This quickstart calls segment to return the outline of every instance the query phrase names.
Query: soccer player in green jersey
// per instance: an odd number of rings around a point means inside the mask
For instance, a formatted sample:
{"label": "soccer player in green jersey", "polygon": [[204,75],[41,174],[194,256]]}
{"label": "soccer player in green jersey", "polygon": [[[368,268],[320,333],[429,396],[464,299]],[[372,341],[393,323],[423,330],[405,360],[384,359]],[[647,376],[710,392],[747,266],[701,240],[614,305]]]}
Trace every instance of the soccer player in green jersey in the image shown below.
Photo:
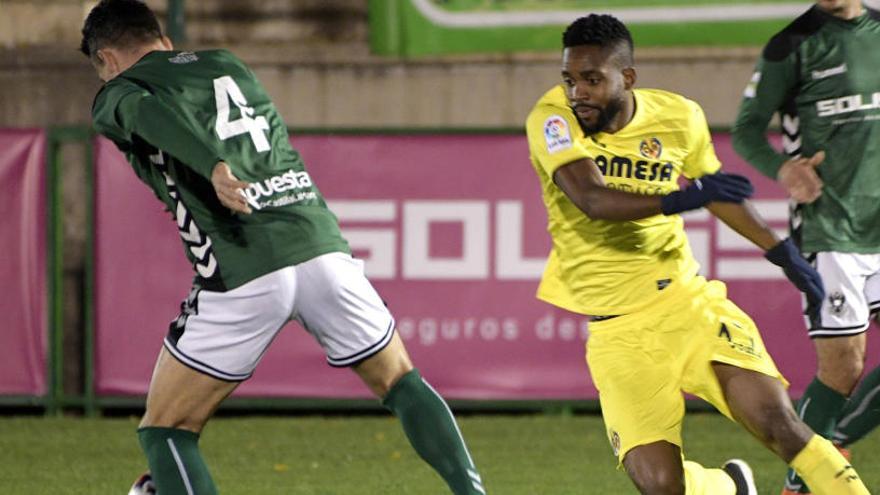
{"label": "soccer player in green jersey", "polygon": [[[805,320],[818,357],[818,373],[800,400],[798,412],[807,424],[842,448],[863,437],[880,422],[880,367],[870,371],[856,388],[864,369],[866,333],[871,317],[880,310],[880,13],[862,6],[859,0],[822,0],[768,41],[744,96],[733,133],[735,150],[762,173],[779,181],[791,196],[793,207],[790,219],[792,234],[803,254],[812,262],[823,279],[826,295],[816,316]],[[765,133],[773,114],[778,112],[784,133],[784,154],[770,148]],[[790,470],[783,493],[809,493],[809,487]]]}
{"label": "soccer player in green jersey", "polygon": [[204,495],[218,492],[198,449],[199,434],[216,408],[251,373],[278,331],[288,320],[296,320],[321,343],[331,366],[351,367],[398,418],[416,452],[440,474],[455,494],[486,494],[479,476],[447,404],[413,367],[387,308],[364,275],[362,262],[352,258],[334,217],[288,140],[286,126],[252,71],[232,54],[222,50],[191,52],[175,51],[148,7],[138,0],[102,0],[90,13],[83,26],[82,52],[88,56],[104,83],[93,104],[94,127],[122,150],[138,176],[167,205],[177,225],[185,252],[196,272],[194,287],[169,331],[155,367],[138,436],[159,494],[166,495]]}

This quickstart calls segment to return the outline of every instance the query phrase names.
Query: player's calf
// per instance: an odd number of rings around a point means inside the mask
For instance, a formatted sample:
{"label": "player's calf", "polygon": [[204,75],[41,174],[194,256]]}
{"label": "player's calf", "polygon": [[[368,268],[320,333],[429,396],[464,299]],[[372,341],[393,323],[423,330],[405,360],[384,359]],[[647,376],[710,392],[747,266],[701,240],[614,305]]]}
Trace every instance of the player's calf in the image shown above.
{"label": "player's calf", "polygon": [[757,439],[786,462],[790,462],[805,446],[813,434],[809,427],[799,418],[793,408],[788,402],[775,401],[763,405],[756,417],[751,417],[745,425]]}
{"label": "player's calf", "polygon": [[383,405],[395,414],[400,420],[407,437],[416,452],[441,475],[455,495],[486,495],[485,488],[450,409],[442,398],[420,375],[417,369],[413,369],[402,377],[391,389],[383,400]]}

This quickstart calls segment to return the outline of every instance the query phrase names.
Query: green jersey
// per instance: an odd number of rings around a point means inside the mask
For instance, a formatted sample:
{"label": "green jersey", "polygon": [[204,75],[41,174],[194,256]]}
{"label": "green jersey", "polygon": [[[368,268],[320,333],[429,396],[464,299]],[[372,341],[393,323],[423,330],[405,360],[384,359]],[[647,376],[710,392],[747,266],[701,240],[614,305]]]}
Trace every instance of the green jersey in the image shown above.
{"label": "green jersey", "polygon": [[[862,253],[880,253],[880,13],[869,9],[857,18],[847,21],[835,17],[814,6],[771,39],[765,48],[754,75],[746,90],[733,131],[733,144],[739,154],[764,174],[775,179],[781,164],[793,155],[811,156],[822,149],[827,157],[816,169],[824,184],[821,197],[811,204],[797,205],[792,215],[792,232],[804,252],[832,251]],[[778,153],[768,145],[765,132],[775,112],[780,114],[785,155]]]}
{"label": "green jersey", "polygon": [[[186,254],[196,272],[196,284],[211,290],[226,291],[272,271],[334,251],[350,252],[335,219],[308,173],[299,154],[291,148],[285,124],[253,73],[227,50],[195,52],[153,51],[102,87],[95,99],[92,112],[95,130],[112,140],[128,159],[137,175],[167,206],[176,221]],[[220,204],[210,180],[212,171],[218,161],[226,161],[235,176],[251,185],[244,191],[253,213],[239,216]]]}

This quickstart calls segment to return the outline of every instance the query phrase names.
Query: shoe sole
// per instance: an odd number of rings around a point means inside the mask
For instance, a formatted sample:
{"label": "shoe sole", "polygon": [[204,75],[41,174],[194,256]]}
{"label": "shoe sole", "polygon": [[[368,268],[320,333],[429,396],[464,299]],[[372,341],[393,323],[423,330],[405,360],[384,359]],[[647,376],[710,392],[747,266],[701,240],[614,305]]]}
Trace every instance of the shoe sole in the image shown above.
{"label": "shoe sole", "polygon": [[736,465],[741,471],[745,478],[747,486],[747,495],[756,495],[758,494],[756,486],[754,480],[754,476],[752,471],[748,464],[744,461],[739,459],[731,459],[725,463],[725,465],[730,464]]}

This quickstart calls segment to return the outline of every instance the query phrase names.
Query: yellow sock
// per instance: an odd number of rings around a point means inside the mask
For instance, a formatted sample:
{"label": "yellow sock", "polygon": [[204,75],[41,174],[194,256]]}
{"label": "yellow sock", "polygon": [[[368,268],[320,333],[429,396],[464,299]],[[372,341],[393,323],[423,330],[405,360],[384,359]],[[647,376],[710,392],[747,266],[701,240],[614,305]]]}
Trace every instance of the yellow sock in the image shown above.
{"label": "yellow sock", "polygon": [[796,456],[789,465],[801,476],[814,495],[870,495],[867,489],[856,472],[849,463],[832,444],[832,443],[818,435],[814,435],[803,449]]}
{"label": "yellow sock", "polygon": [[707,469],[697,463],[690,461],[684,461],[683,463],[685,478],[686,495],[735,495],[736,489],[734,482],[727,473],[720,469]]}

